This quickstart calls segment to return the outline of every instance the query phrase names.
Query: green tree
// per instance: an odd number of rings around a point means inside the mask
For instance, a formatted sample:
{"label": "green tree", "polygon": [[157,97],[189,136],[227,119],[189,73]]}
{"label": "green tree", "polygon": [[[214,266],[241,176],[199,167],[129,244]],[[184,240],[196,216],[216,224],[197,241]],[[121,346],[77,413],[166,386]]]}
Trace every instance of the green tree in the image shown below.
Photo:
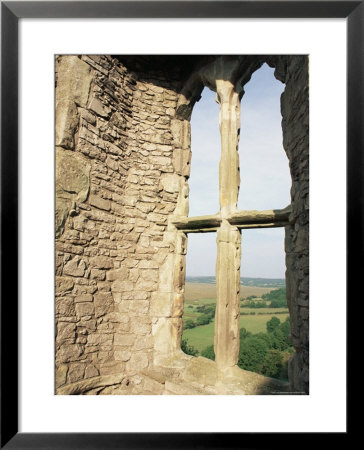
{"label": "green tree", "polygon": [[279,308],[283,307],[287,308],[286,288],[282,288],[278,289],[275,289],[266,294],[263,294],[262,297],[264,300],[269,301],[271,302],[270,307],[275,308]]}
{"label": "green tree", "polygon": [[290,340],[290,322],[288,317],[285,322],[281,324],[273,331],[272,336],[272,346],[274,349],[283,350],[281,351],[286,350],[290,348],[292,346]]}
{"label": "green tree", "polygon": [[288,345],[291,345],[290,338],[291,327],[290,324],[290,319],[288,316],[285,321],[279,327],[285,336],[286,337],[286,341]]}
{"label": "green tree", "polygon": [[247,337],[252,335],[252,333],[247,331],[243,326],[241,329],[240,327],[240,341],[246,338]]}
{"label": "green tree", "polygon": [[196,356],[198,355],[198,350],[193,347],[193,346],[188,344],[188,340],[186,339],[182,339],[181,344],[181,350],[185,353],[189,355]]}
{"label": "green tree", "polygon": [[201,351],[201,356],[203,356],[209,359],[214,360],[215,360],[214,345],[210,345]]}
{"label": "green tree", "polygon": [[209,324],[211,320],[209,316],[205,314],[202,314],[198,316],[196,320],[197,325],[204,325]]}
{"label": "green tree", "polygon": [[261,373],[262,367],[265,360],[266,355],[269,349],[269,346],[265,340],[259,337],[255,336],[251,336],[241,341],[239,355],[238,366],[243,369],[255,372]]}
{"label": "green tree", "polygon": [[277,350],[269,350],[265,358],[262,368],[262,374],[266,376],[275,378],[279,378],[282,372],[283,366],[283,356],[281,352]]}
{"label": "green tree", "polygon": [[268,333],[271,333],[276,330],[279,326],[281,322],[280,323],[280,319],[274,316],[266,323],[266,328]]}
{"label": "green tree", "polygon": [[182,328],[186,329],[190,329],[196,327],[196,323],[192,320],[191,319],[187,319],[185,323],[184,322],[184,327]]}

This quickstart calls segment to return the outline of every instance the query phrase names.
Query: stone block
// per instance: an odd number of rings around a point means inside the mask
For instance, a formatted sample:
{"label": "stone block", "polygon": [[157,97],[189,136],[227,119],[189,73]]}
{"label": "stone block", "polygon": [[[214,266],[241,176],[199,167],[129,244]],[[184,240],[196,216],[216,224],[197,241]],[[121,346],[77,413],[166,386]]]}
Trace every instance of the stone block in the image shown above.
{"label": "stone block", "polygon": [[56,369],[55,378],[55,382],[56,388],[57,388],[65,384],[66,382],[67,375],[68,371],[68,365],[64,364],[63,364]]}
{"label": "stone block", "polygon": [[185,299],[184,293],[174,293],[173,296],[173,301],[172,314],[171,312],[172,317],[182,317],[184,310],[184,297]]}
{"label": "stone block", "polygon": [[58,322],[57,325],[57,341],[60,341],[68,339],[74,340],[76,337],[76,325],[73,323],[62,322]]}
{"label": "stone block", "polygon": [[96,256],[90,258],[90,266],[94,268],[101,269],[112,269],[114,266],[113,261],[111,258],[104,256]]}
{"label": "stone block", "polygon": [[106,375],[121,374],[125,372],[125,367],[123,362],[119,361],[109,361],[111,362],[107,362],[100,364],[100,375]]}
{"label": "stone block", "polygon": [[183,374],[183,379],[188,382],[193,382],[193,381],[201,383],[205,385],[215,385],[218,380],[218,371],[217,366],[215,362],[203,357],[199,357],[197,358],[193,358],[187,363],[186,368]]}
{"label": "stone block", "polygon": [[63,269],[63,274],[66,275],[76,277],[83,277],[85,273],[86,269],[86,264],[84,260],[83,260],[78,256],[77,256],[73,258],[73,259],[66,263]]}
{"label": "stone block", "polygon": [[166,354],[171,354],[177,350],[178,344],[176,343],[180,342],[180,338],[182,333],[182,319],[176,318],[160,318],[152,325],[152,333],[154,340],[154,347],[155,351]]}
{"label": "stone block", "polygon": [[128,277],[129,271],[130,270],[125,267],[121,267],[121,268],[113,270],[110,270],[108,271],[106,276],[107,280],[111,281],[115,281],[117,280],[122,281],[127,279]]}
{"label": "stone block", "polygon": [[134,353],[129,360],[126,365],[126,372],[130,374],[135,373],[137,373],[148,367],[148,357],[146,353]]}
{"label": "stone block", "polygon": [[75,303],[92,302],[93,298],[92,294],[82,294],[75,297],[74,300]]}
{"label": "stone block", "polygon": [[135,342],[134,346],[135,350],[151,349],[153,346],[153,337],[151,336],[138,336]]}
{"label": "stone block", "polygon": [[141,269],[157,269],[159,268],[159,264],[155,261],[151,260],[141,260],[138,267]]}
{"label": "stone block", "polygon": [[148,313],[149,307],[149,301],[147,300],[131,300],[130,303],[130,312],[133,312],[139,314],[144,314]]}
{"label": "stone block", "polygon": [[161,292],[152,292],[151,297],[150,309],[150,313],[152,317],[170,317],[172,312],[173,300],[173,293],[169,292]]}
{"label": "stone block", "polygon": [[94,304],[91,302],[84,302],[82,303],[77,303],[75,306],[76,315],[81,318],[81,317],[86,316],[93,316],[95,312]]}
{"label": "stone block", "polygon": [[81,107],[86,107],[89,94],[92,77],[90,66],[75,55],[65,55],[60,58],[58,70],[58,74],[56,96],[56,101],[60,99],[68,99],[73,101]]}
{"label": "stone block", "polygon": [[135,287],[135,289],[140,291],[144,291],[151,292],[156,290],[157,283],[156,281],[152,281],[140,279],[136,282]]}
{"label": "stone block", "polygon": [[56,295],[63,295],[67,293],[71,292],[74,286],[74,282],[72,278],[62,277],[57,276],[55,282],[55,291]]}
{"label": "stone block", "polygon": [[62,318],[75,316],[75,309],[73,299],[72,297],[57,297],[56,300],[56,314]]}
{"label": "stone block", "polygon": [[89,204],[99,209],[105,210],[106,211],[110,211],[111,207],[111,203],[110,200],[108,200],[96,195],[92,195],[89,199]]}
{"label": "stone block", "polygon": [[101,293],[95,294],[94,298],[95,310],[95,315],[96,317],[100,317],[104,315],[113,311],[114,307],[114,302],[111,293],[107,292],[105,292]]}
{"label": "stone block", "polygon": [[188,120],[184,120],[172,119],[171,122],[171,130],[175,145],[182,149],[188,149],[190,146],[190,123]]}
{"label": "stone block", "polygon": [[57,102],[56,107],[56,117],[55,138],[55,142],[56,146],[63,147],[67,149],[74,149],[74,138],[75,132],[79,122],[78,112],[77,109],[76,104],[68,99],[62,99]]}
{"label": "stone block", "polygon": [[123,362],[129,361],[131,356],[131,352],[126,350],[122,350],[124,351],[115,351],[114,353],[114,357],[116,361],[125,361]]}
{"label": "stone block", "polygon": [[91,269],[90,276],[90,278],[91,280],[104,281],[106,277],[106,272],[103,270],[95,269]]}
{"label": "stone block", "polygon": [[145,269],[140,271],[140,275],[143,280],[150,281],[154,281],[154,282],[158,281],[158,270],[156,269]]}
{"label": "stone block", "polygon": [[143,387],[144,391],[149,391],[153,394],[156,395],[161,395],[164,390],[164,384],[157,381],[151,378],[144,376],[143,379]]}
{"label": "stone block", "polygon": [[111,289],[113,293],[120,293],[132,291],[134,290],[134,283],[131,281],[127,280],[121,281],[122,280],[117,280],[113,282],[111,286]]}
{"label": "stone block", "polygon": [[61,363],[73,361],[77,361],[83,353],[83,349],[81,345],[79,344],[66,344],[62,346],[61,346],[57,353],[57,361],[61,362]]}
{"label": "stone block", "polygon": [[88,108],[95,113],[100,116],[106,118],[108,118],[111,112],[111,109],[107,106],[103,104],[100,100],[95,97],[93,97],[90,101]]}
{"label": "stone block", "polygon": [[134,344],[136,337],[130,334],[122,334],[116,333],[114,337],[114,345],[127,346],[131,346]]}
{"label": "stone block", "polygon": [[147,323],[140,322],[140,318],[137,319],[139,320],[131,321],[130,326],[130,331],[136,335],[147,335],[151,333],[151,325]]}
{"label": "stone block", "polygon": [[175,255],[171,253],[172,254],[168,254],[164,262],[161,266],[159,272],[159,279],[158,290],[161,292],[173,292],[173,281],[174,265]]}
{"label": "stone block", "polygon": [[180,190],[180,182],[181,180],[179,175],[175,174],[174,174],[165,173],[161,175],[160,182],[164,190],[169,193],[178,193]]}
{"label": "stone block", "polygon": [[94,365],[90,364],[86,366],[85,371],[84,377],[85,379],[99,376],[99,372],[97,368]]}
{"label": "stone block", "polygon": [[69,383],[73,383],[82,379],[83,379],[85,371],[86,364],[84,363],[72,363],[69,365],[68,378]]}

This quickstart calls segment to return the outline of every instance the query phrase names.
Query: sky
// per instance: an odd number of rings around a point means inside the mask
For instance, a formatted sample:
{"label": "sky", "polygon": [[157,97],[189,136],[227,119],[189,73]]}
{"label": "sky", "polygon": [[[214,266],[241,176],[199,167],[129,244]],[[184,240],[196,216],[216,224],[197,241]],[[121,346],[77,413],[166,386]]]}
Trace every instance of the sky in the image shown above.
{"label": "sky", "polygon": [[[264,64],[244,87],[245,93],[241,102],[241,122],[239,148],[240,170],[240,187],[238,203],[238,210],[251,209],[258,210],[284,208],[290,203],[290,191],[291,183],[288,162],[282,143],[280,96],[284,89],[284,84],[274,78],[274,70]],[[213,214],[219,211],[218,173],[221,149],[219,126],[219,106],[215,100],[215,93],[205,87],[200,101],[195,105],[191,119],[191,146],[192,152],[189,201],[190,207],[189,216]],[[242,252],[241,277],[285,278],[284,245],[284,228],[272,228],[270,229],[242,230]],[[208,276],[215,275],[216,256],[217,252],[216,241],[216,233],[189,233],[186,270],[187,276]]]}

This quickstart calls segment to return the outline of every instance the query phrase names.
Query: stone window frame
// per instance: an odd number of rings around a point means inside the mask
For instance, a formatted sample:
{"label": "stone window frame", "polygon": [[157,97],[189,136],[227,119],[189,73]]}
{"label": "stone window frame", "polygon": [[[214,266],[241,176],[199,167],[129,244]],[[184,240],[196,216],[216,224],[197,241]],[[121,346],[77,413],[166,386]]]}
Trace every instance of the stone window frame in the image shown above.
{"label": "stone window frame", "polygon": [[[295,278],[293,272],[301,255],[292,252],[296,245],[292,236],[300,230],[305,243],[307,238],[306,225],[297,223],[297,217],[308,218],[308,205],[306,201],[292,202],[297,191],[306,196],[307,182],[295,179],[293,170],[296,157],[289,148],[284,147],[290,163],[292,185],[291,192],[291,204],[284,209],[257,211],[237,211],[237,202],[240,179],[238,149],[240,118],[240,101],[244,93],[243,88],[254,72],[266,62],[275,68],[275,77],[284,83],[286,92],[288,79],[291,90],[296,88],[297,81],[289,78],[287,67],[290,63],[295,70],[298,64],[304,64],[299,87],[301,96],[307,93],[307,56],[280,57],[253,56],[225,56],[217,57],[190,76],[181,92],[175,117],[172,121],[172,132],[176,145],[174,157],[177,161],[176,173],[179,196],[176,209],[170,217],[165,239],[174,249],[160,269],[160,275],[158,292],[153,293],[151,301],[151,314],[153,318],[154,354],[154,364],[168,364],[174,367],[180,367],[178,359],[188,356],[181,351],[182,317],[184,306],[185,262],[188,234],[194,232],[217,232],[217,244],[218,248],[216,278],[217,292],[214,345],[215,349],[215,361],[219,369],[225,371],[237,365],[239,349],[239,309],[241,229],[258,228],[285,227],[285,239],[287,298],[290,317],[297,330],[297,318],[300,313],[300,301],[297,289],[292,283]],[[188,182],[191,156],[190,143],[190,118],[194,104],[201,98],[201,92],[205,86],[216,92],[220,110],[221,155],[219,176],[220,212],[211,216],[188,217]],[[295,373],[294,382],[289,382],[295,390],[308,392],[307,369],[308,335],[303,328],[294,342],[295,349],[299,351],[292,366]],[[295,123],[283,123],[288,116],[282,111],[282,134],[297,127]],[[301,245],[308,259],[308,242]],[[303,97],[303,107],[308,106],[308,97]],[[308,275],[303,275],[302,282],[308,285]],[[303,142],[303,150],[307,151],[309,142]],[[306,123],[298,131],[305,131]]]}

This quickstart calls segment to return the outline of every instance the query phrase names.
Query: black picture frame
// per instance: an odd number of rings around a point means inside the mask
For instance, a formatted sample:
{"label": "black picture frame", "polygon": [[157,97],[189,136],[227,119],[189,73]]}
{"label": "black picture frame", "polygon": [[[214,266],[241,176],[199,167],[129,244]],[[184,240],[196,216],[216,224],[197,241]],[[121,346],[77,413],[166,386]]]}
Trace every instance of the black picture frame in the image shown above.
{"label": "black picture frame", "polygon": [[[113,1],[71,2],[53,1],[1,2],[1,256],[0,260],[1,286],[1,437],[0,448],[13,449],[134,449],[144,448],[159,449],[169,448],[178,449],[187,448],[196,449],[259,448],[266,440],[267,445],[272,436],[268,433],[49,433],[18,433],[18,327],[14,320],[8,319],[18,317],[18,154],[18,23],[21,18],[252,18],[347,18],[347,26],[347,212],[347,302],[355,290],[355,283],[362,278],[363,268],[363,168],[364,49],[364,1],[257,1]],[[280,447],[284,447],[292,437],[290,433],[279,433]],[[300,438],[300,444],[308,443],[311,433],[305,433]],[[349,437],[349,424],[347,419],[347,433],[339,433],[334,439]]]}

